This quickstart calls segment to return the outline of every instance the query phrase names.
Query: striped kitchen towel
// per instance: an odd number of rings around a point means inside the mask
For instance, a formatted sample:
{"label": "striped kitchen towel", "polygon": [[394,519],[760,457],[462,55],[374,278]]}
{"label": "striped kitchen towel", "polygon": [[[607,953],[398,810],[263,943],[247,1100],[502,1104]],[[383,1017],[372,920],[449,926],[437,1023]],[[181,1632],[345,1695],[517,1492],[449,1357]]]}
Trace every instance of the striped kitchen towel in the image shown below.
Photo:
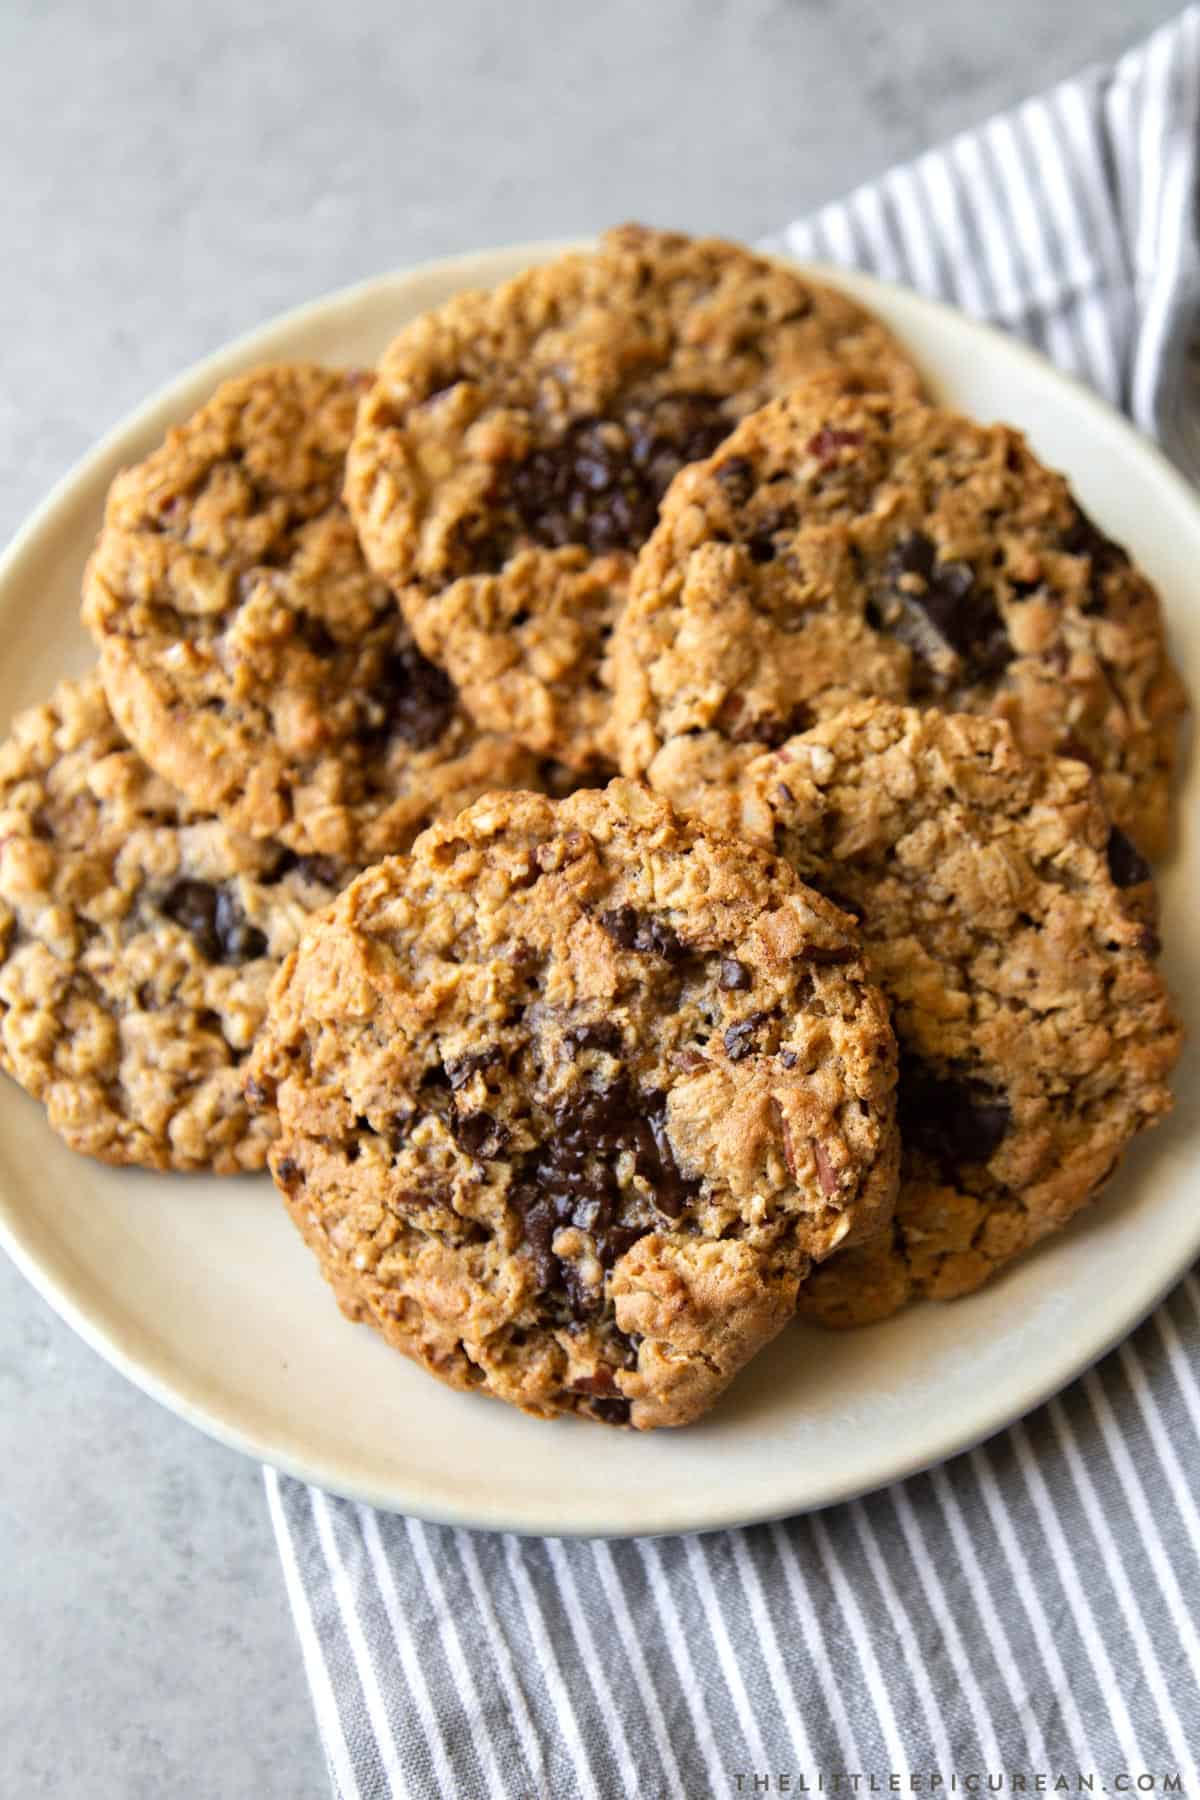
{"label": "striped kitchen towel", "polygon": [[[399,1796],[516,1800],[793,1793],[1051,1791],[1200,1793],[1200,1282],[1190,1275],[1146,1325],[1066,1394],[981,1448],[869,1498],[784,1524],[696,1537],[619,1542],[537,1541],[440,1528],[371,1512],[267,1471],[268,1496],[335,1791],[344,1800]],[[923,157],[780,234],[777,247],[876,271],[944,298],[1031,340],[1185,455],[1200,407],[1186,403],[1198,363],[1188,327],[1196,309],[1196,154],[1200,99],[1200,8],[1192,8],[1135,52]]]}

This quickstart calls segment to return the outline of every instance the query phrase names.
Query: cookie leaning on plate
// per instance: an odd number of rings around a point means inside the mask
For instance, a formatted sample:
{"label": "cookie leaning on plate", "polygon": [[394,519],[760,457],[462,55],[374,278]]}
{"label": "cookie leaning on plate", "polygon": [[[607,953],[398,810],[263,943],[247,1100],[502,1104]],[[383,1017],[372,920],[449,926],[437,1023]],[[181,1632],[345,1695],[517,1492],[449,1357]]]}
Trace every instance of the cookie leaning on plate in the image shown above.
{"label": "cookie leaning on plate", "polygon": [[919,379],[903,350],[881,324],[843,294],[733,244],[629,225],[606,233],[594,252],[568,255],[525,272],[495,291],[462,293],[404,329],[383,358],[376,385],[363,402],[348,466],[347,498],[371,566],[396,589],[421,648],[458,683],[465,704],[480,723],[581,768],[609,755],[604,657],[635,553],[655,526],[659,499],[681,466],[711,453],[741,417],[816,368],[859,360],[899,393],[916,393]]}
{"label": "cookie leaning on plate", "polygon": [[543,1416],[568,1411],[641,1428],[682,1424],[703,1413],[746,1361],[787,1322],[810,1261],[879,1226],[895,1196],[894,1045],[884,1002],[866,972],[851,921],[802,885],[775,856],[683,823],[643,788],[619,782],[556,803],[535,795],[490,795],[355,881],[283,966],[253,1070],[254,1089],[278,1109],[281,1135],[270,1164],[291,1212],[347,1310],[451,1385],[487,1392]]}
{"label": "cookie leaning on plate", "polygon": [[405,846],[439,810],[456,810],[485,789],[534,783],[533,759],[505,739],[481,735],[458,705],[451,682],[419,654],[387,588],[368,572],[340,495],[356,403],[367,377],[298,364],[265,368],[229,381],[151,456],[116,479],[86,579],[84,618],[97,643],[109,702],[123,731],[152,767],[201,807],[219,812],[238,831],[275,838],[301,853],[330,854],[360,863]]}
{"label": "cookie leaning on plate", "polygon": [[1172,1101],[1165,1081],[1179,1054],[1182,1034],[1154,962],[1158,937],[1145,920],[1148,871],[1121,833],[1109,826],[1089,771],[1077,761],[1024,755],[1003,722],[865,701],[758,759],[746,774],[741,795],[744,830],[783,855],[803,878],[861,916],[863,938],[890,1005],[900,1051],[901,1182],[895,1218],[873,1243],[841,1253],[813,1275],[801,1296],[802,1311],[829,1324],[865,1324],[920,1296],[948,1298],[971,1291],[1020,1252],[1066,1222],[1094,1195],[1134,1136],[1166,1114]]}
{"label": "cookie leaning on plate", "polygon": [[61,684],[50,703],[20,715],[0,752],[0,1065],[47,1108],[51,1126],[74,1149],[111,1163],[227,1173],[262,1167],[273,1131],[271,1118],[251,1113],[244,1098],[245,1061],[264,1017],[271,980],[311,912],[330,901],[347,872],[327,859],[300,859],[274,844],[237,836],[175,794],[127,745],[112,720],[99,680],[93,675]]}
{"label": "cookie leaning on plate", "polygon": [[1020,433],[886,394],[862,392],[853,378],[822,377],[754,414],[709,461],[681,472],[663,503],[661,524],[641,554],[614,646],[616,740],[625,774],[643,776],[675,802],[720,820],[751,745],[770,746],[863,695],[1007,718],[1025,748],[1077,756],[1097,770],[1110,814],[1148,856],[1160,854],[1169,840],[1169,780],[1185,695],[1168,658],[1157,595],[1142,573],[1083,513],[1063,478],[1039,464]]}

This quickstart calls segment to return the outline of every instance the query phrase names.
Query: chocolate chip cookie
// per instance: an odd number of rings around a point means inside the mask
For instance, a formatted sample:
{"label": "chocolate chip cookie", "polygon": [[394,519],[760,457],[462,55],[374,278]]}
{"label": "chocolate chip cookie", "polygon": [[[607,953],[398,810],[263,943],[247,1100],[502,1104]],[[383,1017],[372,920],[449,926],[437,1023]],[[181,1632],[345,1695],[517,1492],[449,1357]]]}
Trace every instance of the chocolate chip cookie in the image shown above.
{"label": "chocolate chip cookie", "polygon": [[419,653],[387,587],[369,574],[339,495],[356,403],[368,378],[299,364],[266,368],[232,380],[143,463],[121,475],[110,492],[103,531],[86,575],[84,617],[100,648],[103,678],[118,724],[151,766],[199,806],[220,813],[236,830],[277,839],[301,854],[329,854],[360,862],[404,847],[439,810],[455,811],[484,790],[531,782],[532,760],[507,739],[481,735],[458,704],[452,682]]}
{"label": "chocolate chip cookie", "polygon": [[373,1323],[391,1343],[452,1385],[486,1392],[543,1416],[564,1412],[645,1429],[694,1420],[793,1312],[798,1285],[813,1260],[878,1227],[891,1209],[895,1181],[894,1046],[884,1001],[865,970],[852,920],[810,891],[773,855],[682,822],[643,787],[620,782],[557,802],[529,794],[489,796],[354,881],[283,966],[253,1070],[254,1090],[277,1107],[282,1132],[270,1164],[292,1214],[350,1315]]}
{"label": "chocolate chip cookie", "polygon": [[125,743],[110,714],[100,682],[93,676],[60,685],[51,702],[21,715],[0,751],[0,1065],[46,1107],[51,1125],[73,1149],[110,1163],[227,1173],[262,1167],[274,1128],[269,1115],[252,1113],[244,1099],[245,1062],[264,1016],[270,982],[312,911],[330,900],[349,873],[330,859],[302,859],[274,844],[239,836],[171,791]]}
{"label": "chocolate chip cookie", "polygon": [[810,1278],[801,1296],[802,1313],[834,1325],[866,1324],[921,1296],[945,1299],[972,1291],[1009,1260],[1071,1218],[1104,1183],[1129,1141],[1170,1109],[1166,1079],[1180,1051],[1181,1032],[1154,963],[1158,938],[1146,919],[1148,869],[1125,835],[1105,817],[1093,778],[1083,763],[1023,753],[1002,721],[864,701],[757,760],[746,773],[740,797],[743,831],[781,853],[806,881],[858,916],[875,973],[889,999],[900,1052],[898,1111],[902,1143],[901,1185],[894,1220],[873,1242],[840,1253]]}
{"label": "chocolate chip cookie", "polygon": [[919,381],[906,355],[882,325],[844,295],[732,244],[629,225],[606,233],[593,253],[568,255],[517,277],[492,293],[464,293],[404,330],[383,358],[376,386],[363,402],[348,468],[346,496],[372,568],[395,587],[422,650],[453,677],[476,721],[581,768],[605,757],[610,700],[603,673],[608,639],[625,592],[633,556],[656,524],[660,498],[681,466],[713,451],[741,417],[815,368],[860,361],[899,393],[915,393]]}
{"label": "chocolate chip cookie", "polygon": [[861,695],[1006,718],[1027,750],[1070,754],[1095,768],[1113,819],[1149,857],[1162,852],[1169,838],[1169,780],[1184,695],[1167,655],[1158,598],[1146,578],[1082,511],[1063,478],[1039,464],[1019,433],[886,394],[861,392],[853,377],[815,379],[746,420],[714,457],[681,473],[663,503],[661,523],[641,553],[614,648],[616,742],[625,774],[641,775],[684,807],[721,812],[749,745],[772,746]]}

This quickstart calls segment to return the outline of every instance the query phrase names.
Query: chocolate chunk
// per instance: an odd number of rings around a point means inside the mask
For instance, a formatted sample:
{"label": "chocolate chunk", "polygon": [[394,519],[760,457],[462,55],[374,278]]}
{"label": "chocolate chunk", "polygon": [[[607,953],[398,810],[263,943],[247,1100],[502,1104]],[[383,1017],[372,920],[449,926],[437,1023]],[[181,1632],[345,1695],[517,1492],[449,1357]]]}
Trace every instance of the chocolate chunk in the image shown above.
{"label": "chocolate chunk", "polygon": [[185,879],[176,883],[163,898],[162,909],[165,915],[191,934],[205,958],[214,962],[220,959],[220,946],[215,927],[217,890],[209,884],[195,879]]}
{"label": "chocolate chunk", "polygon": [[926,581],[931,577],[936,561],[936,551],[932,540],[925,534],[919,531],[911,531],[903,534],[894,544],[888,558],[887,573],[890,581],[898,581],[903,575],[915,575]]}
{"label": "chocolate chunk", "polygon": [[623,906],[605,912],[599,915],[599,924],[621,949],[634,949],[639,923],[639,915],[632,906]]}
{"label": "chocolate chunk", "polygon": [[665,1094],[653,1092],[645,1097],[648,1109],[639,1134],[635,1160],[638,1170],[652,1186],[654,1203],[658,1210],[673,1219],[678,1218],[700,1189],[700,1180],[684,1177],[677,1164],[667,1131]]}
{"label": "chocolate chunk", "polygon": [[510,1189],[510,1201],[520,1218],[540,1289],[560,1289],[576,1317],[584,1317],[601,1306],[604,1297],[580,1281],[567,1262],[553,1255],[553,1238],[559,1228],[570,1225],[590,1234],[600,1263],[607,1269],[643,1235],[646,1227],[622,1217],[622,1199],[614,1164],[623,1152],[632,1151],[636,1170],[651,1187],[656,1208],[666,1216],[677,1219],[700,1186],[681,1175],[666,1132],[666,1097],[656,1091],[636,1097],[623,1080],[606,1089],[589,1091],[555,1113],[553,1137],[523,1161]]}
{"label": "chocolate chunk", "polygon": [[990,1085],[963,1073],[939,1074],[910,1052],[902,1054],[897,1096],[897,1114],[905,1149],[921,1151],[938,1162],[951,1180],[962,1165],[986,1163],[1007,1134],[1012,1113],[1007,1099]]}
{"label": "chocolate chunk", "polygon": [[1117,888],[1122,889],[1137,885],[1151,879],[1152,872],[1150,866],[1125,834],[1118,827],[1112,827],[1106,845],[1106,859],[1111,879]]}
{"label": "chocolate chunk", "polygon": [[495,1066],[503,1061],[503,1053],[499,1046],[494,1045],[446,1064],[445,1071],[452,1091],[458,1091],[476,1074]]}
{"label": "chocolate chunk", "polygon": [[450,1130],[457,1144],[470,1155],[482,1161],[494,1159],[500,1154],[508,1140],[508,1132],[503,1124],[486,1111],[476,1111],[465,1115],[453,1114],[450,1119]]}
{"label": "chocolate chunk", "polygon": [[553,447],[538,449],[509,471],[507,494],[490,496],[493,505],[505,499],[514,510],[519,530],[536,543],[555,549],[577,542],[597,552],[620,547],[621,539],[628,534],[639,542],[653,529],[654,518],[635,483],[622,487],[622,473],[627,463],[628,447],[623,432],[600,420],[585,420],[574,423]]}
{"label": "chocolate chunk", "polygon": [[917,661],[912,684],[913,695],[943,693],[958,679],[975,681],[997,676],[1013,658],[1014,651],[993,596],[979,586],[970,564],[960,561],[939,564],[932,539],[918,530],[898,538],[889,556],[885,571],[885,586],[868,607],[868,620],[878,629],[886,630],[911,649]]}
{"label": "chocolate chunk", "polygon": [[552,549],[578,543],[597,553],[638,549],[656,526],[660,499],[681,467],[710,454],[730,431],[733,422],[722,413],[720,398],[704,393],[680,393],[631,403],[621,416],[577,419],[554,441],[539,446],[499,475],[487,503],[497,512],[511,511],[508,554],[521,536]]}
{"label": "chocolate chunk", "polygon": [[730,1061],[739,1062],[755,1050],[754,1039],[755,1035],[768,1016],[765,1012],[756,1012],[745,1019],[729,1027],[724,1034],[723,1042]]}
{"label": "chocolate chunk", "polygon": [[829,966],[842,964],[854,959],[856,952],[852,946],[827,946],[814,944],[804,946],[803,954],[806,960],[821,966]]}
{"label": "chocolate chunk", "polygon": [[634,946],[637,950],[656,955],[670,963],[679,962],[687,952],[685,947],[671,926],[661,919],[652,916],[639,927]]}
{"label": "chocolate chunk", "polygon": [[742,963],[734,958],[726,958],[721,961],[718,986],[725,991],[745,991],[752,986],[752,976],[750,970]]}
{"label": "chocolate chunk", "polygon": [[230,891],[193,878],[185,878],[174,885],[161,902],[163,914],[189,932],[204,957],[210,962],[241,963],[262,955],[269,945],[265,934],[248,923],[236,898]]}
{"label": "chocolate chunk", "polygon": [[553,1286],[558,1275],[558,1263],[552,1251],[552,1242],[557,1226],[554,1209],[550,1200],[539,1195],[535,1189],[521,1187],[514,1190],[511,1196],[513,1203],[521,1217],[525,1244],[533,1263],[539,1291],[546,1291]]}
{"label": "chocolate chunk", "polygon": [[597,1253],[602,1263],[606,1268],[611,1266],[645,1234],[641,1226],[627,1226],[613,1225],[606,1230],[597,1246]]}
{"label": "chocolate chunk", "polygon": [[420,654],[415,645],[406,645],[388,656],[379,680],[369,697],[379,715],[361,735],[370,742],[394,736],[415,750],[429,748],[442,737],[454,717],[457,700],[456,690],[449,677]]}
{"label": "chocolate chunk", "polygon": [[623,1147],[631,1120],[630,1099],[625,1083],[619,1082],[605,1089],[590,1090],[571,1104],[559,1109],[555,1116],[556,1134],[554,1154],[570,1156],[595,1151],[599,1152],[616,1151]]}
{"label": "chocolate chunk", "polygon": [[656,916],[639,914],[635,908],[627,905],[599,914],[599,924],[620,948],[656,955],[669,962],[679,961],[686,953],[686,947],[669,924]]}
{"label": "chocolate chunk", "polygon": [[276,1180],[283,1186],[289,1189],[303,1181],[303,1175],[298,1164],[290,1158],[285,1157],[280,1159],[274,1170]]}
{"label": "chocolate chunk", "polygon": [[617,1425],[628,1424],[630,1417],[630,1402],[626,1399],[616,1399],[598,1398],[591,1401],[588,1410],[601,1421]]}
{"label": "chocolate chunk", "polygon": [[[555,1231],[566,1224],[590,1232],[603,1261],[605,1237],[615,1220],[616,1184],[607,1156],[620,1145],[626,1120],[624,1088],[619,1086],[605,1092],[587,1094],[572,1107],[560,1108],[555,1117],[555,1136],[524,1161],[509,1193],[513,1204],[524,1221],[525,1235],[535,1259],[540,1287],[562,1285],[562,1274],[550,1248]],[[567,1290],[574,1306],[580,1299]]]}

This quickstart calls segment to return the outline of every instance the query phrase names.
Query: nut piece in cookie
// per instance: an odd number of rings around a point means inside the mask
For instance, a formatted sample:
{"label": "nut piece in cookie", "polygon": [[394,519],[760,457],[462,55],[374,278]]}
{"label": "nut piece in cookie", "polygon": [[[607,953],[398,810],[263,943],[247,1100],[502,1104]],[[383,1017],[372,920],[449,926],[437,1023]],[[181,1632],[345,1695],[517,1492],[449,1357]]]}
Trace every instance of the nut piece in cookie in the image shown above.
{"label": "nut piece in cookie", "polygon": [[772,747],[861,696],[1006,718],[1026,750],[1076,756],[1097,771],[1110,815],[1148,857],[1162,852],[1169,838],[1169,782],[1184,694],[1168,658],[1158,597],[1138,568],[1085,515],[1062,477],[1039,464],[1020,434],[890,394],[863,392],[856,378],[827,375],[804,384],[747,419],[712,458],[681,473],[663,502],[661,523],[641,553],[614,645],[615,743],[626,775],[643,775],[669,799],[717,820],[749,747]]}
{"label": "nut piece in cookie", "polygon": [[874,1241],[839,1254],[811,1277],[801,1295],[801,1313],[833,1325],[866,1324],[923,1295],[943,1299],[970,1292],[1020,1252],[1067,1222],[1102,1186],[1132,1138],[1170,1110],[1167,1077],[1179,1054],[1182,1034],[1154,961],[1158,946],[1146,865],[1104,814],[1093,777],[1081,762],[1024,754],[1004,722],[863,701],[756,761],[745,774],[740,797],[743,831],[778,850],[808,883],[860,918],[864,941],[891,1008],[900,1054],[897,1110],[902,1142],[901,1184],[894,1221]]}
{"label": "nut piece in cookie", "polygon": [[312,911],[327,903],[350,873],[330,859],[299,858],[276,844],[239,836],[171,791],[120,737],[95,674],[60,686],[50,703],[20,715],[0,752],[0,1065],[46,1107],[51,1126],[73,1149],[110,1163],[226,1173],[263,1167],[274,1126],[269,1116],[252,1117],[244,1098],[245,1063],[265,1014],[271,981]]}
{"label": "nut piece in cookie", "polygon": [[451,675],[478,722],[581,769],[610,755],[605,657],[634,556],[657,522],[659,501],[681,466],[709,455],[743,416],[815,369],[858,361],[902,394],[916,393],[919,380],[905,353],[880,323],[841,293],[730,243],[630,225],[606,233],[593,253],[569,255],[526,272],[495,291],[462,294],[405,328],[383,358],[377,383],[362,405],[348,467],[347,498],[370,564],[396,589],[421,648]]}
{"label": "nut piece in cookie", "polygon": [[282,968],[252,1075],[281,1120],[271,1167],[292,1215],[346,1309],[439,1377],[545,1416],[566,1412],[643,1429],[693,1421],[792,1314],[799,1283],[814,1262],[888,1218],[895,1191],[894,1044],[883,999],[865,970],[853,924],[770,854],[685,824],[642,787],[620,782],[557,802],[533,795],[490,795],[353,882]]}
{"label": "nut piece in cookie", "polygon": [[84,618],[99,647],[103,679],[117,722],[148,763],[200,807],[219,812],[237,831],[274,838],[302,854],[329,854],[361,863],[406,846],[433,816],[458,809],[485,789],[533,784],[533,760],[508,740],[480,734],[459,705],[451,680],[419,653],[387,588],[368,571],[340,496],[356,404],[370,376],[283,364],[233,379],[143,463],[123,473],[110,490],[103,529],[86,576]]}

